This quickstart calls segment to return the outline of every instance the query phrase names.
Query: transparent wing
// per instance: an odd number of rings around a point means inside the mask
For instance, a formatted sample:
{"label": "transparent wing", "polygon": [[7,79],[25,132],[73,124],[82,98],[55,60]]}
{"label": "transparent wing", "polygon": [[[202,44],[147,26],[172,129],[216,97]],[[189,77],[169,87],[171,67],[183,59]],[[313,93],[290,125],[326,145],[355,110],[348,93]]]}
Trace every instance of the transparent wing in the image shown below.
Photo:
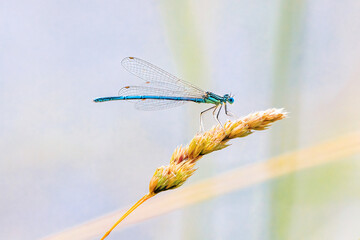
{"label": "transparent wing", "polygon": [[180,106],[186,103],[187,103],[187,101],[183,101],[167,100],[144,99],[135,103],[135,108],[139,110],[150,111],[161,110],[175,107]]}
{"label": "transparent wing", "polygon": [[144,86],[126,86],[119,90],[118,94],[121,96],[145,96],[143,95],[152,96],[157,96],[162,97],[160,96],[175,97],[190,97],[201,98],[204,96],[194,96],[190,93],[185,92],[176,90],[164,89],[163,88],[151,87],[150,85],[146,85]]}
{"label": "transparent wing", "polygon": [[205,95],[205,91],[204,91],[197,87],[187,82],[176,77],[154,65],[147,62],[141,59],[133,57],[128,57],[122,60],[122,64],[126,70],[140,78],[146,81],[146,84],[155,87],[176,91],[185,92],[189,95],[196,97]]}
{"label": "transparent wing", "polygon": [[[187,95],[184,92],[158,88],[146,86],[128,86],[120,89],[119,94],[121,96],[157,96],[162,97],[160,96],[175,97],[193,97]],[[156,99],[135,99],[126,101],[135,102],[135,108],[141,110],[150,111],[166,109],[176,107],[187,103],[187,101]]]}

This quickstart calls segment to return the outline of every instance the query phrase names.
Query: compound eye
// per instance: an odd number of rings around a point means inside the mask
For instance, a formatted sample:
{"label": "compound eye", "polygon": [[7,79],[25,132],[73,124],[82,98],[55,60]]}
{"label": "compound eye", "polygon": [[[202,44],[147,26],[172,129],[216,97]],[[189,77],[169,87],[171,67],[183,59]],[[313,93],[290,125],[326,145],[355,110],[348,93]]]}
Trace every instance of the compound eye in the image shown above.
{"label": "compound eye", "polygon": [[228,100],[228,101],[231,105],[234,101],[234,100],[231,96]]}

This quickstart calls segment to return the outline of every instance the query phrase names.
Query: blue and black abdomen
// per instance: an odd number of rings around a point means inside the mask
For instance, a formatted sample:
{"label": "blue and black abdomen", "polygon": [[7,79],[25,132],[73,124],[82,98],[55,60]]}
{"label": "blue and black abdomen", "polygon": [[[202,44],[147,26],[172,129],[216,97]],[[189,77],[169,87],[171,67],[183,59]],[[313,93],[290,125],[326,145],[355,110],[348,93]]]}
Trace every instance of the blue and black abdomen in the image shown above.
{"label": "blue and black abdomen", "polygon": [[94,99],[94,102],[102,102],[120,100],[144,100],[148,99],[159,100],[180,101],[190,101],[198,103],[205,103],[205,100],[201,98],[180,97],[164,96],[148,96],[145,95],[141,96],[119,96],[109,97],[105,97]]}

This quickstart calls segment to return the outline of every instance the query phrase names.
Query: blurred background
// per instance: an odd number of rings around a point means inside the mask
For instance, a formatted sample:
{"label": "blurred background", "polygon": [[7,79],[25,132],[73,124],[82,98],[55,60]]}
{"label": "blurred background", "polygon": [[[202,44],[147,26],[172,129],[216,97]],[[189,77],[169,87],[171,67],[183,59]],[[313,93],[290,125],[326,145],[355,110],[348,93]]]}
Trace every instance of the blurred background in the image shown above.
{"label": "blurred background", "polygon": [[[199,113],[208,106],[190,103],[182,107],[156,112],[139,112],[129,102],[92,103],[93,98],[116,95],[120,88],[127,85],[137,85],[143,82],[123,69],[120,62],[124,57],[133,56],[146,60],[181,78],[221,95],[231,93],[235,95],[235,102],[229,109],[238,116],[274,107],[287,109],[290,118],[276,123],[269,130],[233,141],[230,147],[205,157],[198,164],[199,169],[185,186],[230,170],[257,163],[288,152],[310,147],[360,130],[360,17],[360,2],[356,0],[331,1],[273,0],[237,1],[233,0],[119,1],[0,1],[0,226],[0,239],[38,239],[73,227],[134,203],[147,192],[149,180],[157,167],[168,164],[171,155],[176,146],[187,144],[199,128]],[[285,239],[360,239],[360,156],[358,151],[341,160],[276,178],[153,218],[112,233],[108,239]],[[204,125],[209,128],[216,123],[208,113]]]}

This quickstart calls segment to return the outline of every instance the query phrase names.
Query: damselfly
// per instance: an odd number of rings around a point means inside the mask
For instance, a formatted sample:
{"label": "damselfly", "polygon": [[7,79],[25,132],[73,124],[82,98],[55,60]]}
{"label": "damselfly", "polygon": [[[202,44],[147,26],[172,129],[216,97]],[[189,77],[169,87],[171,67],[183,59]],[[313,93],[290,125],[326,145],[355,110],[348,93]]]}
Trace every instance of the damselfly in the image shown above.
{"label": "damselfly", "polygon": [[200,129],[203,130],[202,115],[209,110],[213,110],[213,115],[217,122],[222,126],[221,122],[219,120],[219,114],[224,104],[224,106],[226,115],[232,115],[227,108],[227,103],[233,104],[234,100],[232,96],[228,94],[221,96],[208,91],[204,91],[197,87],[168,73],[165,71],[141,59],[133,57],[128,57],[122,60],[123,67],[131,73],[140,78],[145,80],[145,84],[141,86],[126,86],[119,90],[118,95],[120,96],[105,97],[94,99],[94,102],[101,102],[119,100],[126,100],[135,102],[135,107],[140,110],[159,110],[179,106],[188,102],[203,103],[213,104],[213,106],[205,110],[200,113]]}

